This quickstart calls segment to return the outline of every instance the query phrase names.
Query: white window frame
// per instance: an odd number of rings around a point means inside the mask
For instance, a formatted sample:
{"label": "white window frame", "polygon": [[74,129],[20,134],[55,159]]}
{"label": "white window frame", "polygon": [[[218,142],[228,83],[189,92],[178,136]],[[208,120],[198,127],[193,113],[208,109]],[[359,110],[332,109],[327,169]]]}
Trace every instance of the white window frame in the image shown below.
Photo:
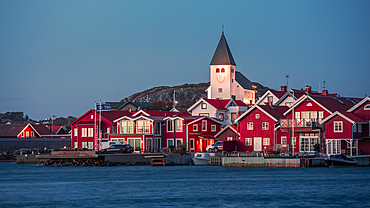
{"label": "white window frame", "polygon": [[260,114],[255,114],[255,119],[260,119]]}
{"label": "white window frame", "polygon": [[88,132],[87,137],[93,137],[94,131],[94,129],[92,128],[88,128]]}
{"label": "white window frame", "polygon": [[357,124],[354,124],[352,127],[352,130],[355,134],[357,131]]}
{"label": "white window frame", "polygon": [[217,130],[216,125],[211,125],[211,130],[212,132],[216,132],[216,128]]}
{"label": "white window frame", "polygon": [[81,137],[87,137],[87,128],[81,128]]}
{"label": "white window frame", "polygon": [[198,124],[193,124],[193,130],[194,132],[198,132]]}
{"label": "white window frame", "polygon": [[88,145],[87,142],[81,142],[81,148],[87,148]]}
{"label": "white window frame", "polygon": [[88,144],[88,149],[93,149],[93,142],[88,142],[88,143],[87,146]]}
{"label": "white window frame", "polygon": [[174,127],[173,129],[174,124],[173,120],[169,119],[166,121],[166,128],[167,132],[173,132],[173,131]]}
{"label": "white window frame", "polygon": [[182,125],[183,127],[183,121],[181,119],[177,119],[175,120],[176,128],[176,132],[182,132],[183,130]]}
{"label": "white window frame", "polygon": [[123,134],[132,134],[134,131],[134,125],[133,121],[129,120],[124,120],[120,122],[120,133]]}
{"label": "white window frame", "polygon": [[78,142],[74,142],[74,148],[78,148]]}
{"label": "white window frame", "polygon": [[270,138],[263,138],[263,146],[269,146],[270,144]]}
{"label": "white window frame", "polygon": [[203,120],[205,121],[202,121],[202,131],[207,131],[207,121]]}
{"label": "white window frame", "polygon": [[31,133],[31,137],[34,137],[34,132],[32,131]]}
{"label": "white window frame", "polygon": [[189,146],[190,144],[190,149],[193,150],[195,149],[195,140],[194,139],[190,139],[190,143]]}
{"label": "white window frame", "polygon": [[78,127],[74,128],[74,136],[78,136],[78,128],[76,128]]}
{"label": "white window frame", "polygon": [[281,144],[283,145],[287,144],[287,136],[281,136]]}
{"label": "white window frame", "polygon": [[253,122],[247,122],[247,130],[253,130]]}
{"label": "white window frame", "polygon": [[[176,145],[174,143],[174,139],[167,139],[167,147],[172,146]],[[172,141],[172,145],[169,145],[170,142],[168,141]]]}
{"label": "white window frame", "polygon": [[358,133],[362,133],[362,124],[357,124],[358,128]]}
{"label": "white window frame", "polygon": [[370,104],[368,104],[364,106],[364,110],[370,110]]}
{"label": "white window frame", "polygon": [[176,138],[176,140],[175,147],[178,148],[179,146],[178,145],[178,141],[182,142],[181,143],[182,146],[183,144],[183,139],[181,138]]}
{"label": "white window frame", "polygon": [[245,145],[248,146],[252,146],[252,138],[245,138]]}
{"label": "white window frame", "polygon": [[201,105],[201,109],[207,109],[207,104],[206,103],[202,103]]}
{"label": "white window frame", "polygon": [[333,122],[334,128],[334,132],[339,132],[337,133],[342,132],[343,132],[343,121],[335,121]]}
{"label": "white window frame", "polygon": [[225,120],[225,114],[220,112],[218,117],[219,117],[220,120],[223,121]]}
{"label": "white window frame", "polygon": [[269,128],[269,122],[262,122],[262,130],[268,130]]}

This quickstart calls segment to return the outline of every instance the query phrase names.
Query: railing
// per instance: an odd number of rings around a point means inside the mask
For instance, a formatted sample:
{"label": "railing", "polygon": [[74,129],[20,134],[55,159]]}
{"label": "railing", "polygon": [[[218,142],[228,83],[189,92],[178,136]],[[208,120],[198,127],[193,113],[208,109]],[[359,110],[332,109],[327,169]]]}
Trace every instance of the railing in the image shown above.
{"label": "railing", "polygon": [[150,126],[137,126],[137,128],[136,133],[139,134],[150,134],[151,133],[150,128]]}
{"label": "railing", "polygon": [[289,151],[290,145],[288,144],[274,144],[274,151],[280,150],[280,151],[284,152]]}
{"label": "railing", "polygon": [[294,127],[297,128],[314,127],[320,127],[319,121],[322,119],[294,119],[294,121],[291,119],[280,119],[280,126],[283,128],[292,128],[294,123]]}

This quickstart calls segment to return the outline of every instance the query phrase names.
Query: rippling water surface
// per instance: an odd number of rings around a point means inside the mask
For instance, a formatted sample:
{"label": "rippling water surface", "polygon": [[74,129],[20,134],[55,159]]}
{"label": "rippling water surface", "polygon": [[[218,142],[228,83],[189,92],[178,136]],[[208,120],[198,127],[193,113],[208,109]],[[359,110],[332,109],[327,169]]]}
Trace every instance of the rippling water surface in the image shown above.
{"label": "rippling water surface", "polygon": [[230,168],[216,166],[169,166],[163,167],[141,166],[91,167],[67,167],[39,166],[35,164],[20,165],[13,162],[0,162],[0,207],[140,207],[270,207],[370,207],[370,167],[356,168]]}

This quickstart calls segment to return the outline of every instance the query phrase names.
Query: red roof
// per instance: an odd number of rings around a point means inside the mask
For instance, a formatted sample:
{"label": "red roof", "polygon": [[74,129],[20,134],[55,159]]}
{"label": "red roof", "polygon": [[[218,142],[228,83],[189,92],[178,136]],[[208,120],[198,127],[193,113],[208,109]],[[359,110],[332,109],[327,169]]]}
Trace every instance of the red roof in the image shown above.
{"label": "red roof", "polygon": [[243,101],[239,100],[234,100],[237,105],[240,106],[247,106]]}
{"label": "red roof", "polygon": [[163,111],[147,110],[142,110],[146,113],[150,115],[148,116],[162,116],[166,117],[175,115],[184,116],[191,116],[191,114],[187,112],[179,112]]}
{"label": "red roof", "polygon": [[286,94],[286,91],[277,91],[271,90],[271,94],[272,92],[276,97],[280,99],[282,97]]}
{"label": "red roof", "polygon": [[328,96],[314,95],[310,95],[312,98],[327,109],[331,111],[332,113],[336,111],[346,111],[350,108],[355,105],[355,104],[350,101],[344,97],[336,97]]}
{"label": "red roof", "polygon": [[[219,110],[223,110],[227,111],[227,110],[221,102],[221,100],[217,99],[204,99],[204,100],[214,107]],[[224,102],[226,102],[225,99]]]}
{"label": "red roof", "polygon": [[3,124],[1,125],[0,126],[0,137],[17,137],[20,132],[28,125],[26,124]]}
{"label": "red roof", "polygon": [[339,112],[342,114],[353,121],[357,123],[367,123],[367,121],[363,119],[352,113],[344,112]]}
{"label": "red roof", "polygon": [[277,106],[263,105],[259,105],[260,109],[261,108],[276,119],[279,120],[281,118],[285,118],[285,116],[283,115],[285,111],[286,111],[290,108],[286,106]]}
{"label": "red roof", "polygon": [[39,125],[32,125],[35,129],[40,135],[51,135],[50,129],[47,127],[41,124]]}

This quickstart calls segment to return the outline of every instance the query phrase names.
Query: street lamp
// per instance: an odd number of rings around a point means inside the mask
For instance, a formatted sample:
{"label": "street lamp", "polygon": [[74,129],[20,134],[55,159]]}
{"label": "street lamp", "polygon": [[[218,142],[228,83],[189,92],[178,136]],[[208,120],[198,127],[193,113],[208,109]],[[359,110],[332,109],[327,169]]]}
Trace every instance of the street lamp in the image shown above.
{"label": "street lamp", "polygon": [[293,97],[292,112],[292,136],[291,138],[292,142],[291,140],[292,150],[292,156],[294,156],[295,137],[294,133],[295,121],[295,116],[294,107],[295,101],[294,90],[290,89],[290,93],[291,92],[293,93]]}

